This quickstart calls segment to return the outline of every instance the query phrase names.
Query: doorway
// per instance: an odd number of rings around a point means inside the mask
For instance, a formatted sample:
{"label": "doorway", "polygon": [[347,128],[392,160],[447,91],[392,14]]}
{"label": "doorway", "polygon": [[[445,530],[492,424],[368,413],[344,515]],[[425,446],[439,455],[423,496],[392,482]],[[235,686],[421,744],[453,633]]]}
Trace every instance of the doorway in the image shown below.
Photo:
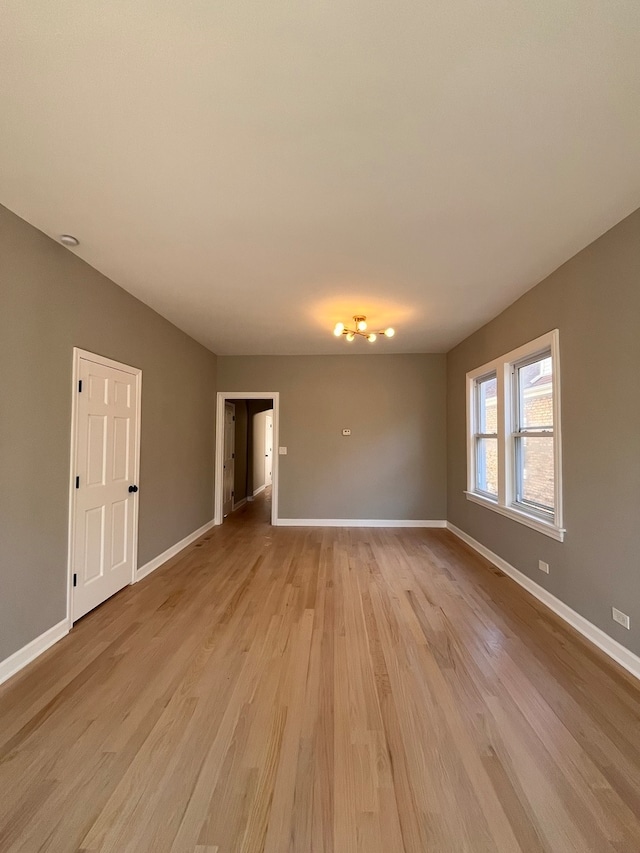
{"label": "doorway", "polygon": [[68,613],[71,624],[127,585],[135,581],[138,544],[138,492],[142,371],[74,347],[69,530],[69,568]]}
{"label": "doorway", "polygon": [[225,400],[224,441],[223,478],[223,516],[225,517],[232,511],[234,502],[235,460],[235,404]]}
{"label": "doorway", "polygon": [[[278,525],[278,455],[274,451],[278,444],[279,406],[279,392],[218,392],[217,398],[216,421],[215,489],[215,502],[214,519],[216,524],[221,524],[226,514],[224,500],[224,479],[225,475],[224,460],[227,443],[225,436],[227,404],[246,403],[250,411],[253,403],[257,404],[262,400],[263,406],[256,405],[255,408],[269,409],[271,445],[269,472],[271,480],[271,525]],[[265,430],[260,445],[256,441],[251,451],[259,455],[261,465],[266,476],[267,470],[267,443]],[[251,500],[253,496],[253,488],[246,492],[247,500]],[[242,465],[236,465],[236,476],[240,476]],[[264,422],[266,428],[266,413],[264,413]]]}
{"label": "doorway", "polygon": [[272,485],[273,446],[273,414],[267,414],[265,418],[265,459],[264,463],[265,467],[265,485],[268,486]]}

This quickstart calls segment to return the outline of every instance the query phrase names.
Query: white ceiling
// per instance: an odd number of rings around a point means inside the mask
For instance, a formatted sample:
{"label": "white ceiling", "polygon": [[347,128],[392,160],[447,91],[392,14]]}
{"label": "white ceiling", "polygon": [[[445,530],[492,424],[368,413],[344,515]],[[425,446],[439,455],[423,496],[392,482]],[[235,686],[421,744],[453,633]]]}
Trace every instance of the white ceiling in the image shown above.
{"label": "white ceiling", "polygon": [[634,0],[426,0],[314,2],[227,0],[6,0],[0,6],[0,202],[48,234],[73,233],[82,241],[77,254],[218,354],[374,352],[364,340],[349,344],[332,336],[333,325],[357,312],[368,314],[375,325],[396,325],[396,338],[375,343],[375,352],[443,351],[451,347],[640,204],[640,2]]}

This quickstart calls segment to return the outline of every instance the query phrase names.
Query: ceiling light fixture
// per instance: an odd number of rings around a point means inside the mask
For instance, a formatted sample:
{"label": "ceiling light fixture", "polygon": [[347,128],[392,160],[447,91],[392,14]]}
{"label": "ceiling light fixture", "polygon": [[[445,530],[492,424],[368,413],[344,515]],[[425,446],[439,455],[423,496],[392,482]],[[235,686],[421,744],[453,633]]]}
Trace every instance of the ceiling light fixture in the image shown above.
{"label": "ceiling light fixture", "polygon": [[75,248],[79,245],[79,241],[75,236],[64,234],[59,237],[61,243],[66,246],[71,248]]}
{"label": "ceiling light fixture", "polygon": [[355,328],[351,329],[346,327],[344,323],[338,322],[334,329],[334,335],[337,337],[345,336],[347,341],[351,342],[358,336],[364,337],[371,343],[375,342],[379,334],[390,338],[395,334],[395,330],[391,327],[374,332],[367,332],[367,327],[366,316],[362,315],[354,315],[353,318]]}

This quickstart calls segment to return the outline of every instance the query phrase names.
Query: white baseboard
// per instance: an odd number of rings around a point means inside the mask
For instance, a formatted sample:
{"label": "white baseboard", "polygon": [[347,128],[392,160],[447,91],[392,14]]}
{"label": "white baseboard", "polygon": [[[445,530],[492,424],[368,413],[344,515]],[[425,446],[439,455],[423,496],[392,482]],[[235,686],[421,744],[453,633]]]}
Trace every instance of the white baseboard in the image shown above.
{"label": "white baseboard", "polygon": [[0,663],[0,684],[7,680],[57,642],[69,633],[69,624],[67,619],[65,618]]}
{"label": "white baseboard", "polygon": [[237,502],[234,502],[232,508],[232,512],[234,512],[238,509],[239,509],[246,504],[247,500],[247,498],[243,498]]}
{"label": "white baseboard", "polygon": [[369,519],[321,519],[283,518],[279,518],[276,526],[329,527],[359,527],[382,528],[445,528],[448,523],[444,520],[415,520],[399,519],[391,520]]}
{"label": "white baseboard", "polygon": [[452,533],[479,553],[530,593],[581,634],[638,679],[640,679],[640,658],[635,654],[571,608],[551,593],[462,530],[447,521],[447,527]]}
{"label": "white baseboard", "polygon": [[140,581],[187,547],[211,529],[215,523],[213,519],[201,527],[190,534],[138,569],[136,576],[136,582]]}
{"label": "white baseboard", "polygon": [[[70,628],[69,621],[65,618],[0,663],[0,684],[7,680],[62,638],[69,633]],[[141,580],[187,547],[211,529],[215,522],[211,520],[176,544],[150,561],[138,570],[136,576],[136,581]]]}
{"label": "white baseboard", "polygon": [[261,493],[266,488],[266,484],[263,484],[263,485],[259,487],[253,491],[253,497],[254,497]]}

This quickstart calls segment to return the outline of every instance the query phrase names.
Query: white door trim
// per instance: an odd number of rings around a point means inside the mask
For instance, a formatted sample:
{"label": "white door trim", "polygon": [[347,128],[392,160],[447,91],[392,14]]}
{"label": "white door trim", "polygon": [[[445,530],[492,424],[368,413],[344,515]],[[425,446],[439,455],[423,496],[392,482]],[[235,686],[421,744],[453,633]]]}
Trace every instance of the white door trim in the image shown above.
{"label": "white door trim", "polygon": [[[75,480],[78,433],[78,388],[81,358],[104,366],[114,368],[133,375],[135,379],[136,406],[138,414],[135,435],[134,471],[135,481],[139,483],[141,406],[142,370],[76,347],[73,347],[72,392],[71,447],[69,465],[69,497],[67,577],[67,597],[66,618],[69,629],[73,626],[72,609],[76,496]],[[138,553],[138,519],[139,499],[134,503],[133,524],[133,535],[134,545],[131,583],[136,581]]]}
{"label": "white door trim", "polygon": [[223,518],[222,505],[223,487],[224,425],[225,402],[236,400],[273,400],[273,450],[272,471],[272,503],[271,522],[274,527],[278,524],[278,477],[279,458],[277,450],[279,443],[279,392],[251,392],[243,391],[233,392],[217,392],[216,421],[215,483],[214,490],[214,523],[218,525],[222,524]]}

